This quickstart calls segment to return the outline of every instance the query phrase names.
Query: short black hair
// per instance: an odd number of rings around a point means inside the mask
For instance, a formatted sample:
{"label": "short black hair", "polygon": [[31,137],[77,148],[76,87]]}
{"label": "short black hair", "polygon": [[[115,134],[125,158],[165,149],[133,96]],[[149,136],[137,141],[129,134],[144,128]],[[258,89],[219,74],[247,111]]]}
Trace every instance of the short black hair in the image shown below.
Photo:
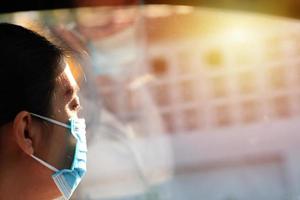
{"label": "short black hair", "polygon": [[62,48],[49,41],[43,36],[33,31],[18,25],[6,23],[0,23],[0,126],[9,122],[12,121],[19,112],[24,110],[46,116],[51,114],[52,103],[51,105],[55,85],[55,81],[58,74],[62,69],[62,65],[64,56],[64,52]]}

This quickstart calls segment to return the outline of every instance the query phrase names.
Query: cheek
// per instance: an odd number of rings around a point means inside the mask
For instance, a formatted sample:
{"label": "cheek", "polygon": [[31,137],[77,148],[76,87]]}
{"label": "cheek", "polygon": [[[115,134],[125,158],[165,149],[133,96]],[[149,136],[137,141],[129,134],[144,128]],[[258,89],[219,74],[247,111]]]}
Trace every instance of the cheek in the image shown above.
{"label": "cheek", "polygon": [[77,141],[75,137],[70,133],[68,131],[66,138],[66,146],[64,147],[65,151],[64,159],[63,164],[64,162],[64,168],[71,168],[71,167],[73,163],[75,150]]}
{"label": "cheek", "polygon": [[53,112],[52,118],[53,118],[59,121],[63,121],[68,118],[68,109],[67,103],[68,105],[68,100],[61,92],[57,92],[53,100],[52,105],[53,103],[52,110],[52,114]]}
{"label": "cheek", "polygon": [[49,149],[51,149],[51,154],[53,165],[58,169],[63,169],[70,168],[72,164],[75,150],[76,143],[76,139],[69,133],[67,129],[58,127],[53,133],[53,137],[52,135]]}

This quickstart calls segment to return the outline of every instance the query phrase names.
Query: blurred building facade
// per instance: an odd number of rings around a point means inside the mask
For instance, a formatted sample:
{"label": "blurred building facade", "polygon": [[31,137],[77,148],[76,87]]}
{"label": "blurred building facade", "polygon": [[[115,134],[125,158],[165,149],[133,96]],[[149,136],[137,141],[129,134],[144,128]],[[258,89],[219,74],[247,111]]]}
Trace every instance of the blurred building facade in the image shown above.
{"label": "blurred building facade", "polygon": [[[220,199],[224,200],[235,199],[279,200],[299,198],[300,176],[300,159],[298,158],[300,137],[299,133],[300,93],[298,86],[300,79],[300,65],[298,56],[300,52],[300,27],[299,22],[285,19],[217,11],[206,9],[197,9],[186,7],[151,6],[141,12],[135,12],[140,18],[133,17],[137,26],[135,37],[143,39],[135,46],[142,52],[134,52],[143,59],[138,68],[130,67],[131,73],[124,73],[116,79],[109,75],[110,82],[103,88],[103,75],[99,79],[99,88],[111,106],[110,111],[122,121],[130,124],[147,118],[145,127],[151,124],[152,119],[148,117],[150,110],[144,112],[144,104],[138,104],[142,97],[131,87],[138,83],[148,92],[159,115],[155,115],[155,119],[160,118],[163,124],[163,136],[169,138],[173,153],[174,170],[173,177],[152,186],[152,195],[142,197],[145,199],[173,199],[177,200]],[[121,34],[115,39],[121,44],[128,41],[128,34]],[[147,138],[145,131],[137,131],[139,138]],[[133,200],[141,197],[132,196]]]}
{"label": "blurred building facade", "polygon": [[150,87],[154,98],[160,110],[167,132],[172,137],[174,153],[175,169],[174,180],[168,185],[171,189],[172,199],[262,199],[299,199],[299,169],[300,161],[298,156],[299,150],[298,145],[300,137],[299,133],[300,95],[299,85],[300,77],[299,52],[300,42],[299,38],[300,28],[298,21],[261,16],[235,15],[228,13],[212,13],[205,9],[195,13],[185,14],[181,17],[175,14],[171,14],[167,17],[153,19],[148,22],[148,35],[149,45],[148,50],[149,72],[155,74],[156,80]]}
{"label": "blurred building facade", "polygon": [[[138,78],[146,81],[144,86],[152,97],[164,126],[164,134],[170,139],[174,158],[174,173],[173,178],[154,186],[157,195],[154,199],[196,200],[201,199],[249,199],[266,200],[299,199],[300,161],[298,157],[300,137],[299,133],[300,93],[298,86],[300,79],[299,51],[300,43],[300,27],[298,21],[254,15],[228,13],[206,9],[195,9],[188,7],[161,7],[149,7],[142,12],[142,24],[143,42],[140,50],[144,53],[144,62],[138,70],[137,76],[129,77],[122,85],[135,82]],[[139,97],[117,89],[121,84],[117,81],[106,88],[106,92],[111,95],[108,99],[121,100],[119,105],[117,101],[112,108],[120,108],[113,111],[122,121],[133,121],[145,115],[140,109],[128,109]],[[120,92],[129,98],[120,99]],[[124,37],[124,42],[129,38]]]}

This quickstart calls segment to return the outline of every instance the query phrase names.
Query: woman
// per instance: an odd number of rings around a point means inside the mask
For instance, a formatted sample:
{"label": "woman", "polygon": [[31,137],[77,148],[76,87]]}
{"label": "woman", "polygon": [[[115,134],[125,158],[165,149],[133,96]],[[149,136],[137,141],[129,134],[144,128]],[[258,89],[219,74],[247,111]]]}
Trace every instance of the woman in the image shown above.
{"label": "woman", "polygon": [[79,99],[77,93],[79,88],[66,61],[63,50],[50,42],[41,35],[17,25],[2,23],[0,27],[0,113],[0,199],[44,200],[56,198],[62,196],[66,199],[70,198],[74,190],[78,185],[86,170],[86,153],[85,124],[83,119],[78,119],[77,114],[80,108]]}

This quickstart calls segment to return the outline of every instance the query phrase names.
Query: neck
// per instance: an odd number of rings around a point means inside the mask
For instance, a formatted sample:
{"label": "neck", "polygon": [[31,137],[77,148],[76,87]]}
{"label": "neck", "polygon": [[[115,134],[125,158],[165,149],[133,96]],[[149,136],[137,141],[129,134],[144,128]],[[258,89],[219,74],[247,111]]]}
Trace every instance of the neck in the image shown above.
{"label": "neck", "polygon": [[53,199],[60,195],[51,177],[52,172],[48,169],[38,163],[29,156],[25,154],[20,154],[17,158],[8,160],[9,156],[2,157],[3,154],[1,154],[0,159],[1,163],[0,168],[0,190],[1,198],[6,199],[40,200],[41,199]]}

